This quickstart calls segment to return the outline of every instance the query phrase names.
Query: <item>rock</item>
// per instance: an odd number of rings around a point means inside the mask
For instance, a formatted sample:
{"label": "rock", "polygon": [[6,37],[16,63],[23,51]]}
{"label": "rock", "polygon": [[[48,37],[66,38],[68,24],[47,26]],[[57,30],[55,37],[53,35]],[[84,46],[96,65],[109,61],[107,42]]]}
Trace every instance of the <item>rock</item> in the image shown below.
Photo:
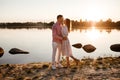
{"label": "rock", "polygon": [[120,44],[114,44],[110,46],[110,48],[111,50],[116,52],[120,52]]}
{"label": "rock", "polygon": [[65,72],[66,75],[70,74],[70,70],[68,69],[66,69]]}
{"label": "rock", "polygon": [[78,43],[71,45],[76,48],[81,48],[82,46],[82,44],[81,43]]}
{"label": "rock", "polygon": [[13,48],[8,52],[11,54],[28,54],[29,52],[21,50],[17,48]]}
{"label": "rock", "polygon": [[71,69],[71,72],[74,73],[76,72],[76,69]]}
{"label": "rock", "polygon": [[48,68],[50,66],[47,64],[45,64],[41,67],[44,69]]}
{"label": "rock", "polygon": [[0,79],[4,78],[3,77],[2,73],[0,73]]}
{"label": "rock", "polygon": [[4,51],[0,46],[0,57],[2,57],[4,53]]}
{"label": "rock", "polygon": [[61,80],[72,80],[68,77],[63,77],[63,79]]}
{"label": "rock", "polygon": [[32,80],[30,77],[26,77],[22,80]]}
{"label": "rock", "polygon": [[93,45],[89,44],[83,46],[83,50],[87,52],[88,53],[94,52],[96,49]]}
{"label": "rock", "polygon": [[3,80],[15,80],[15,78],[11,77],[7,77]]}
{"label": "rock", "polygon": [[43,76],[47,74],[45,72],[41,72],[40,75]]}
{"label": "rock", "polygon": [[49,80],[56,80],[56,77],[55,76],[51,76],[53,77]]}

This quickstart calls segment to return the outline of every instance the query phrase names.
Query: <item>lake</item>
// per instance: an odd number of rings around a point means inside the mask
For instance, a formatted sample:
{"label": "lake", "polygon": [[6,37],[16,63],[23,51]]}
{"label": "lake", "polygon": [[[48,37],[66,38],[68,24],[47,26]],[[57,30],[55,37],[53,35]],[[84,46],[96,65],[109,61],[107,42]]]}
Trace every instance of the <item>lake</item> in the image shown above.
{"label": "lake", "polygon": [[[21,64],[22,63],[42,62],[51,62],[52,50],[52,33],[51,29],[38,29],[32,28],[34,29],[0,29],[0,47],[1,47],[5,50],[5,54],[0,58],[0,64],[5,64],[9,63],[13,64],[17,63]],[[118,43],[120,43],[120,31],[116,29],[97,29],[96,27],[92,27],[88,29],[79,29],[73,30],[69,33],[69,37],[71,44],[71,45],[77,43],[82,43],[82,45],[88,44],[92,44],[93,45],[97,48],[94,52],[90,53],[86,53],[81,47],[81,49],[77,49],[73,47],[72,46],[73,55],[79,59],[91,57],[89,58],[96,58],[100,56],[100,57],[113,56],[120,56],[120,53],[118,52],[114,52],[110,50],[110,45]],[[28,54],[22,54],[12,55],[8,53],[11,48],[17,48],[27,51],[31,52]]]}

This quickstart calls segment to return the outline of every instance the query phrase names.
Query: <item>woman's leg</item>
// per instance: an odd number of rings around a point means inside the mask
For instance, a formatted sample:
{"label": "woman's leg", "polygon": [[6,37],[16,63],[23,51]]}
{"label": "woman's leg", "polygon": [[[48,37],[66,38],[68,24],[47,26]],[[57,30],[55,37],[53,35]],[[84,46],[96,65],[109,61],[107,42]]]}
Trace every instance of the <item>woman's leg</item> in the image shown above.
{"label": "woman's leg", "polygon": [[68,68],[70,65],[69,61],[69,57],[66,57],[67,65]]}
{"label": "woman's leg", "polygon": [[77,64],[78,66],[79,60],[73,56],[70,57],[76,62],[76,66]]}

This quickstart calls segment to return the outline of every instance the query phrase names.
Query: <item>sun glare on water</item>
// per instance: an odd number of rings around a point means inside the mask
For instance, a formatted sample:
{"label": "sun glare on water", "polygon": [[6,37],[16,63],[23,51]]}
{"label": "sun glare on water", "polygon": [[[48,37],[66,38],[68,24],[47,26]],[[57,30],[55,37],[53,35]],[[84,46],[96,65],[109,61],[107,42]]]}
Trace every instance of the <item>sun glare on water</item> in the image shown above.
{"label": "sun glare on water", "polygon": [[91,28],[91,29],[86,32],[87,37],[92,40],[95,40],[99,38],[100,37],[100,33],[99,30],[98,30],[94,27]]}

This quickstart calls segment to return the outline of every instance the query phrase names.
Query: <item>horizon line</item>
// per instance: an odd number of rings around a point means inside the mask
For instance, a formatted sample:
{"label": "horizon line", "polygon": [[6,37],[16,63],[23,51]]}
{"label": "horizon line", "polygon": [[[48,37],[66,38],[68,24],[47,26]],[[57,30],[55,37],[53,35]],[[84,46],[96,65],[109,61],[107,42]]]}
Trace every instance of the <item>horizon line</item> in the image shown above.
{"label": "horizon line", "polygon": [[[35,21],[36,20],[32,21],[0,21],[0,23],[25,23],[30,22],[34,23],[39,22],[45,23],[52,22],[56,22],[58,20],[54,21],[56,20],[46,20],[42,21],[44,20],[38,21],[39,20]],[[102,20],[102,21],[106,21],[110,19],[111,20],[113,21],[111,22],[116,22],[120,21],[120,20],[114,20],[110,18],[109,18],[105,20],[101,19],[96,21],[92,20],[82,19],[77,20],[79,19],[70,19],[72,22],[72,20],[75,21],[80,21],[80,20],[84,21],[88,21],[89,23],[89,21],[94,22],[98,22]]]}

